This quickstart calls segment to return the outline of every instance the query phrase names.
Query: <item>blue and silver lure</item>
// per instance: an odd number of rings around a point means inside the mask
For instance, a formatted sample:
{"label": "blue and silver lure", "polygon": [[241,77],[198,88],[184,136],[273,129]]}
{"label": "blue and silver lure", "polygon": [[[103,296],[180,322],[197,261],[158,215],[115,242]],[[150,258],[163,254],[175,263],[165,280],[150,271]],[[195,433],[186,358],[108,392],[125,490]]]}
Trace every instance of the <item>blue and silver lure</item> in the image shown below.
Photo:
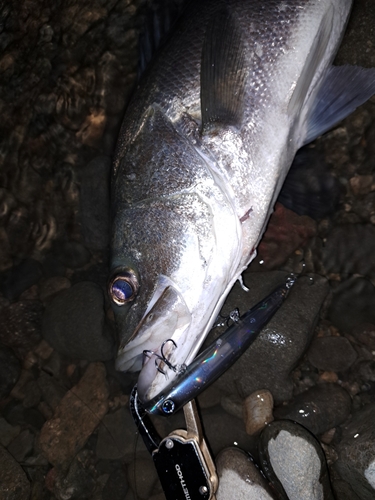
{"label": "blue and silver lure", "polygon": [[195,398],[232,366],[237,359],[245,352],[283,303],[296,280],[295,275],[290,275],[285,282],[242,316],[228,330],[206,349],[187,367],[157,396],[149,401],[143,401],[142,406],[148,413],[162,415],[170,415],[174,413],[188,402]]}

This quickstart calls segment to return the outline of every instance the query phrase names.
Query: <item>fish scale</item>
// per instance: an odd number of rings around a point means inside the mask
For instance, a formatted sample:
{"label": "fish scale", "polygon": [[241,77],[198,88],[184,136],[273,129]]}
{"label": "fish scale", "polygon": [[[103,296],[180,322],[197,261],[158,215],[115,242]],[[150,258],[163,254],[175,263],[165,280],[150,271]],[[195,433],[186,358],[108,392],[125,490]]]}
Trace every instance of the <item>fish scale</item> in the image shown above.
{"label": "fish scale", "polygon": [[[342,37],[351,6],[351,0],[207,0],[189,2],[170,37],[159,50],[141,80],[125,115],[115,152],[112,185],[111,273],[109,287],[120,338],[120,345],[116,365],[119,370],[141,370],[140,385],[146,389],[138,395],[144,401],[152,399],[176,376],[173,370],[158,370],[156,364],[164,340],[172,339],[167,353],[170,366],[188,364],[194,359],[232,286],[253,258],[280,190],[297,150],[333,126],[375,93],[375,70],[352,67],[333,68],[331,64]],[[143,350],[151,351],[150,360],[144,359]]]}

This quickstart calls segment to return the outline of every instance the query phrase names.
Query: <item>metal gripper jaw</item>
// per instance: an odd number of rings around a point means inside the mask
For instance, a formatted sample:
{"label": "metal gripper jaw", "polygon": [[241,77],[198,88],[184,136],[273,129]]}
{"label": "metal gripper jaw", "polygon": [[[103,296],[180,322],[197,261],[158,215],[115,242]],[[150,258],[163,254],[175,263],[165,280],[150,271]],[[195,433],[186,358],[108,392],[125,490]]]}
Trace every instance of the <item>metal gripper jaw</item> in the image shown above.
{"label": "metal gripper jaw", "polygon": [[148,450],[151,454],[167,500],[214,500],[218,484],[218,479],[213,461],[203,436],[201,425],[194,400],[186,404],[183,408],[187,429],[179,429],[172,432],[166,438],[161,439],[138,399],[136,386],[132,392],[130,404],[132,414]]}

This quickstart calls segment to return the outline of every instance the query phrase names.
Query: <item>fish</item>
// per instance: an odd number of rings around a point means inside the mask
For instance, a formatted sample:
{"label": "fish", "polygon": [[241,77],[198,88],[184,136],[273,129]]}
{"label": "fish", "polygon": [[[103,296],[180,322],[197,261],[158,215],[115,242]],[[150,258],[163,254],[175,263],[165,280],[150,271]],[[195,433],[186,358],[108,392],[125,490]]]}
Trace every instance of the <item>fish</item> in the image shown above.
{"label": "fish", "polygon": [[[112,304],[119,337],[119,345],[115,368],[121,371],[140,371],[138,382],[140,400],[149,402],[171,383],[181,369],[193,361],[219,313],[230,290],[256,255],[256,251],[288,171],[298,150],[329,130],[375,93],[375,69],[350,66],[336,66],[332,64],[345,30],[352,2],[348,0],[194,0],[188,3],[170,35],[158,50],[142,77],[124,116],[114,157],[111,190],[112,201],[110,267],[108,294]],[[160,361],[161,347],[167,363]]]}

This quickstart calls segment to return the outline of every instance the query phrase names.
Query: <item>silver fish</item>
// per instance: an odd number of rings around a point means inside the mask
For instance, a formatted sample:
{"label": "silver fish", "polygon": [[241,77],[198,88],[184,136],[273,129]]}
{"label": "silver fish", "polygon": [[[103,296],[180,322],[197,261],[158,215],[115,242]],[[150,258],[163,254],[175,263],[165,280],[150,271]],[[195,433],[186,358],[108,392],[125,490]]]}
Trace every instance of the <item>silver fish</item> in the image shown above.
{"label": "silver fish", "polygon": [[[160,393],[178,372],[178,368],[193,360],[219,312],[229,291],[254,257],[274,204],[297,150],[332,127],[375,93],[375,70],[347,66],[333,67],[332,62],[344,32],[351,6],[351,0],[200,0],[191,2],[176,26],[174,33],[164,45],[143,77],[126,113],[120,134],[113,168],[112,199],[111,275],[109,282],[109,295],[112,300],[120,337],[117,368],[124,371],[141,371],[138,384],[141,399],[148,401]],[[168,360],[168,365],[157,366],[154,354],[148,360],[143,354],[144,349],[160,355],[160,349],[166,339],[172,339],[162,353]]]}

